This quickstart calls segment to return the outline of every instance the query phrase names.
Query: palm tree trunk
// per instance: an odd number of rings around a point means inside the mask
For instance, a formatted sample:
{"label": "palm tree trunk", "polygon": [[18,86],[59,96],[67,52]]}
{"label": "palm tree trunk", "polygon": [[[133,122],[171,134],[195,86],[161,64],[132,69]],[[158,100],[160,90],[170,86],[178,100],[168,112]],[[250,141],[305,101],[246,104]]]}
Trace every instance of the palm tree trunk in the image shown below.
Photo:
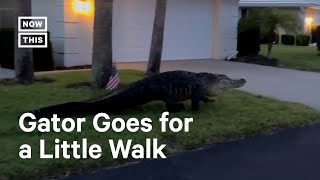
{"label": "palm tree trunk", "polygon": [[113,0],[95,0],[95,7],[94,28],[93,39],[92,70],[93,82],[96,87],[101,88],[105,88],[107,84],[112,71],[112,56],[113,58],[112,49],[112,32],[113,4]]}
{"label": "palm tree trunk", "polygon": [[148,64],[147,73],[149,75],[156,74],[160,72],[161,59],[163,46],[164,30],[165,22],[166,8],[167,4],[167,0],[157,0],[156,5],[156,9],[154,22],[153,29],[152,39],[150,52]]}
{"label": "palm tree trunk", "polygon": [[[34,74],[33,55],[33,50],[30,48],[18,48],[18,44],[17,40],[18,34],[18,30],[17,23],[15,23],[15,71],[16,77],[19,83],[26,84],[32,84],[34,81]],[[16,3],[16,18],[17,20],[19,16],[31,16],[31,7],[32,3],[31,0],[17,0]]]}
{"label": "palm tree trunk", "polygon": [[268,42],[270,43],[268,43],[268,48],[267,57],[268,59],[272,59],[272,51],[273,43]]}
{"label": "palm tree trunk", "polygon": [[272,59],[272,50],[273,44],[275,40],[275,35],[276,37],[275,30],[276,26],[272,26],[274,27],[270,27],[268,35],[268,48],[267,57],[268,59]]}

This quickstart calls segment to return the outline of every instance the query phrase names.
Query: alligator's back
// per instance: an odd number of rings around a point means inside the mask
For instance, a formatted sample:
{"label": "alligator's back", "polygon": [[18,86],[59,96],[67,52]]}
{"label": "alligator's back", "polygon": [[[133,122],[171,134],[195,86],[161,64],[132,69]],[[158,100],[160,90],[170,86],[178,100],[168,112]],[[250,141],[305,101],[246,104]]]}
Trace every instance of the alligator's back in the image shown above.
{"label": "alligator's back", "polygon": [[167,101],[171,96],[173,101],[181,101],[187,99],[191,96],[191,89],[193,84],[197,83],[197,78],[196,73],[189,72],[183,71],[171,71],[162,73],[145,78],[132,84],[128,87],[124,89],[115,92],[105,97],[98,100],[93,101],[79,102],[73,102],[42,108],[35,112],[40,116],[51,116],[52,114],[56,114],[64,116],[77,115],[83,115],[99,113],[101,112],[110,113],[122,111],[129,108],[145,104],[152,101],[158,100]]}
{"label": "alligator's back", "polygon": [[102,106],[111,106],[112,109],[118,108],[121,109],[129,108],[135,106],[141,105],[147,103],[151,101],[159,100],[163,100],[169,98],[166,96],[171,96],[175,98],[175,100],[182,99],[182,96],[186,98],[188,93],[190,95],[191,88],[193,84],[197,83],[197,78],[196,73],[189,72],[183,71],[170,71],[147,77],[130,85],[130,86],[124,89],[117,91],[106,97],[93,102]]}

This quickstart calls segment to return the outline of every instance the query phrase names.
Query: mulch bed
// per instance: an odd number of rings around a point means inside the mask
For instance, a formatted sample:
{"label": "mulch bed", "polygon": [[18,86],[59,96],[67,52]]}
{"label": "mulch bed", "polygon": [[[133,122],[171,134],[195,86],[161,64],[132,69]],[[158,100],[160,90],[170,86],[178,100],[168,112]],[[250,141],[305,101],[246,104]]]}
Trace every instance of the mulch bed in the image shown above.
{"label": "mulch bed", "polygon": [[[17,79],[13,79],[9,78],[10,79],[4,79],[0,80],[0,84],[3,85],[8,86],[12,86],[21,85],[21,84]],[[42,77],[41,78],[37,78],[35,79],[33,84],[47,84],[55,82],[55,80],[50,78]],[[24,84],[27,85],[29,84]]]}
{"label": "mulch bed", "polygon": [[91,69],[92,66],[90,65],[84,65],[82,66],[65,67],[58,67],[54,70],[74,70],[87,69]]}
{"label": "mulch bed", "polygon": [[256,56],[244,56],[238,57],[234,59],[230,60],[233,61],[238,62],[242,62],[246,63],[262,65],[269,66],[277,67],[279,63],[279,60],[274,58],[270,59],[267,58],[267,57],[259,55],[254,55]]}

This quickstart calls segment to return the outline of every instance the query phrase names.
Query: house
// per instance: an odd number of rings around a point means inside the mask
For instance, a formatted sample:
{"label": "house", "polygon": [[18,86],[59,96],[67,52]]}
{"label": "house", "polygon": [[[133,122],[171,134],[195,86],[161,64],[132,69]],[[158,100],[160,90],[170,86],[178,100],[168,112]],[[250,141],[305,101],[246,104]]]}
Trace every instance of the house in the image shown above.
{"label": "house", "polygon": [[[223,59],[229,56],[236,54],[238,13],[239,9],[239,0],[167,0],[167,7],[164,37],[162,60],[214,59]],[[87,65],[91,63],[94,10],[94,0],[32,0],[32,16],[48,16],[48,31],[50,31],[56,65],[65,67]],[[129,62],[146,61],[148,60],[151,43],[152,31],[155,12],[156,0],[114,0],[113,11],[113,58],[115,62]]]}
{"label": "house", "polygon": [[[301,29],[301,33],[308,34],[312,33],[311,32],[311,28],[315,26],[319,26],[320,24],[320,0],[240,0],[239,7],[240,5],[240,13],[239,15],[240,17],[248,15],[249,12],[250,14],[250,8],[272,7],[282,8],[287,9],[291,9],[292,11],[296,11],[297,15],[301,17],[302,24],[304,25],[303,29]],[[280,35],[286,33],[285,30],[280,30]]]}

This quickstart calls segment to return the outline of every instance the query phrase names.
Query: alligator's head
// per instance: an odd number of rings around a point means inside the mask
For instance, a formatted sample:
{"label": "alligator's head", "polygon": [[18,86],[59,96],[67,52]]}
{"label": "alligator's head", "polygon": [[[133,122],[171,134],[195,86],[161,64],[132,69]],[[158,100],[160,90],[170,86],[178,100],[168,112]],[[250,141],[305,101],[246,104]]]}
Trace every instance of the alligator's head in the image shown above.
{"label": "alligator's head", "polygon": [[200,76],[204,83],[205,83],[207,92],[206,93],[207,96],[215,96],[225,91],[226,90],[232,89],[239,88],[245,85],[246,84],[246,80],[244,79],[232,79],[226,75],[220,74],[202,73],[199,73]]}

